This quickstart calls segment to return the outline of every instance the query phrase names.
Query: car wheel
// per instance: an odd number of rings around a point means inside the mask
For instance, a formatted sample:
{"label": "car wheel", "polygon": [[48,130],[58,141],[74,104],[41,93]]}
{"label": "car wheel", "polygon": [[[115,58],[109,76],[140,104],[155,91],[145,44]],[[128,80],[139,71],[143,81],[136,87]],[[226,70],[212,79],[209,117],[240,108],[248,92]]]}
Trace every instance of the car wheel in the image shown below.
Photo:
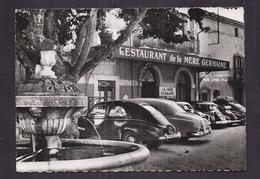
{"label": "car wheel", "polygon": [[139,141],[135,132],[129,131],[125,132],[122,136],[122,141],[130,142],[135,143],[139,143]]}

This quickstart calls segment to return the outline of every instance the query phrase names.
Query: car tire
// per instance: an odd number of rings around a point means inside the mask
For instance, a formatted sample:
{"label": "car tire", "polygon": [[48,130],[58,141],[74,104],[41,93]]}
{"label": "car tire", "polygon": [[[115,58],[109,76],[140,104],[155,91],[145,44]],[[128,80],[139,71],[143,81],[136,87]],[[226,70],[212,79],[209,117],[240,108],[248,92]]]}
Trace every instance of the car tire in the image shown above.
{"label": "car tire", "polygon": [[127,131],[122,135],[121,140],[126,142],[139,143],[138,137],[137,136],[135,132],[131,131]]}

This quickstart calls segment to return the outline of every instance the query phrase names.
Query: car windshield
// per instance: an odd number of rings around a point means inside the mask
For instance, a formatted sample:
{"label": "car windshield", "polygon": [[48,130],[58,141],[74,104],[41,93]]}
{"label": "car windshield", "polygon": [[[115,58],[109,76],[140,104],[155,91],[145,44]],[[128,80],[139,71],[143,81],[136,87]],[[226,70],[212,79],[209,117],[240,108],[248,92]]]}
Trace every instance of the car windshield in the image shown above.
{"label": "car windshield", "polygon": [[184,110],[189,112],[193,113],[194,111],[191,105],[187,104],[186,103],[183,107]]}
{"label": "car windshield", "polygon": [[213,111],[218,110],[217,106],[215,105],[210,105],[208,106],[210,111]]}

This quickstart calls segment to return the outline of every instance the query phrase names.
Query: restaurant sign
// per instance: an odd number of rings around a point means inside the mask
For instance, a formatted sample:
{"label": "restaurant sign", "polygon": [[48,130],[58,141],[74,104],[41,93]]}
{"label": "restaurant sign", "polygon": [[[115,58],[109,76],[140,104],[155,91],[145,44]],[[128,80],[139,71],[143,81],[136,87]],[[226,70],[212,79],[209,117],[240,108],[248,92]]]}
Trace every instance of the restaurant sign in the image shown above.
{"label": "restaurant sign", "polygon": [[189,54],[185,54],[177,52],[148,48],[136,48],[132,47],[120,46],[119,48],[115,50],[112,54],[113,58],[122,58],[139,60],[153,62],[159,62],[163,63],[176,64],[190,66],[199,67],[215,70],[229,70],[229,63],[228,61],[218,60],[210,58],[206,58],[194,55]]}
{"label": "restaurant sign", "polygon": [[160,87],[159,90],[159,96],[162,97],[166,97],[175,98],[176,96],[176,88],[174,87]]}

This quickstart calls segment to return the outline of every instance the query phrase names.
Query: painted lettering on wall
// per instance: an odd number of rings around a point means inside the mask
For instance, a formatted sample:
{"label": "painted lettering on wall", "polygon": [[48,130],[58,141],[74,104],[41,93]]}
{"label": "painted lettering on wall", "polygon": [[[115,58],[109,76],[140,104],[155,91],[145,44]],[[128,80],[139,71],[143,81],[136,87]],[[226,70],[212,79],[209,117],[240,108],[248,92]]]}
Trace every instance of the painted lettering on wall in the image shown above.
{"label": "painted lettering on wall", "polygon": [[229,70],[229,62],[227,61],[201,57],[199,56],[189,54],[185,54],[176,52],[157,49],[147,48],[139,48],[120,46],[119,48],[115,50],[112,54],[113,58],[122,58],[138,60],[157,62],[175,64],[185,65],[187,66],[202,67],[207,69],[220,70]]}

